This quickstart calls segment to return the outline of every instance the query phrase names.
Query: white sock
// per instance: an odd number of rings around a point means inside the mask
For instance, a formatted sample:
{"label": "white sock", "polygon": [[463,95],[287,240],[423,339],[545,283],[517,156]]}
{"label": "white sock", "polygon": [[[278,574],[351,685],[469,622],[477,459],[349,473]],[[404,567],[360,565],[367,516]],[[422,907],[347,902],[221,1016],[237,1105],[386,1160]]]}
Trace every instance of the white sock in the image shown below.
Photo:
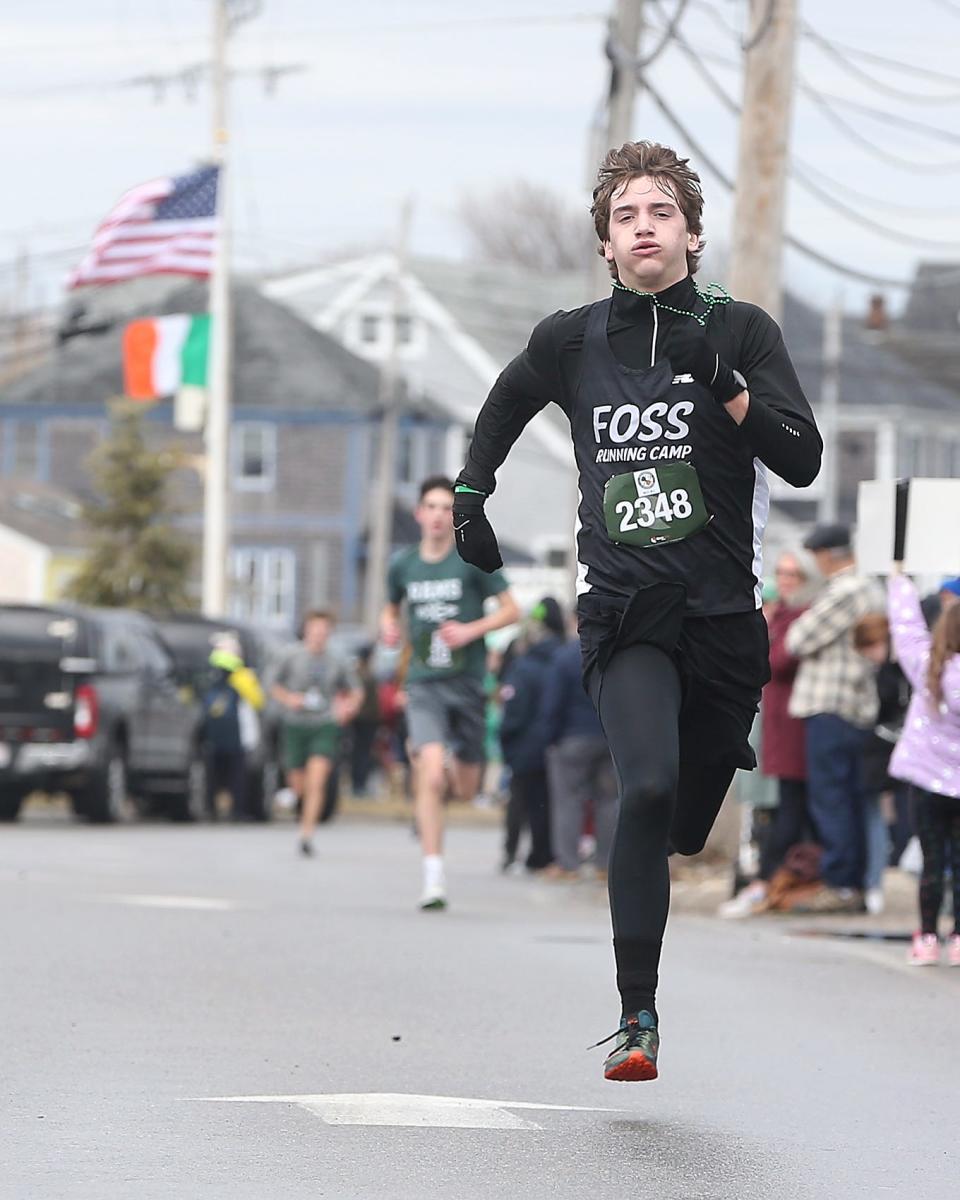
{"label": "white sock", "polygon": [[444,869],[442,855],[426,855],[423,859],[424,883],[425,889],[444,888]]}

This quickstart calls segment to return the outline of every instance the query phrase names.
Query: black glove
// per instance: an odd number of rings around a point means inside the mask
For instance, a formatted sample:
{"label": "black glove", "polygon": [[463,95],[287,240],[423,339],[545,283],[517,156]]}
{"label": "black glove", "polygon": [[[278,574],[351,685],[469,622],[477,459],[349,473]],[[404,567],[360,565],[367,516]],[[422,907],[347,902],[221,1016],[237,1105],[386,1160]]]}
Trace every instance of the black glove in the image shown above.
{"label": "black glove", "polygon": [[719,403],[726,404],[747,388],[746,380],[740,373],[722,361],[718,353],[708,339],[705,328],[691,318],[678,318],[671,329],[667,346],[667,355],[674,374],[691,374],[695,381],[707,387]]}
{"label": "black glove", "polygon": [[453,519],[457,551],[463,560],[488,573],[492,573],[503,565],[496,536],[484,513],[484,503],[487,497],[482,493],[471,491],[457,491],[454,496]]}

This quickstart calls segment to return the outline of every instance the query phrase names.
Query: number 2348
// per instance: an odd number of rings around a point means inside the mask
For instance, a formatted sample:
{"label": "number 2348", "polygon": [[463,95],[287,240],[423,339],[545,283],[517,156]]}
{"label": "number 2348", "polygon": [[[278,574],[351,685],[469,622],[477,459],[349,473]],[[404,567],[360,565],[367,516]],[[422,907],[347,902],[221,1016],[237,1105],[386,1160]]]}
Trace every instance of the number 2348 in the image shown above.
{"label": "number 2348", "polygon": [[693,511],[687,490],[678,489],[668,494],[663,492],[653,496],[642,496],[633,501],[624,500],[617,503],[614,509],[621,519],[619,528],[622,533],[641,528],[649,528],[659,519],[669,522],[675,519],[683,519],[691,516]]}

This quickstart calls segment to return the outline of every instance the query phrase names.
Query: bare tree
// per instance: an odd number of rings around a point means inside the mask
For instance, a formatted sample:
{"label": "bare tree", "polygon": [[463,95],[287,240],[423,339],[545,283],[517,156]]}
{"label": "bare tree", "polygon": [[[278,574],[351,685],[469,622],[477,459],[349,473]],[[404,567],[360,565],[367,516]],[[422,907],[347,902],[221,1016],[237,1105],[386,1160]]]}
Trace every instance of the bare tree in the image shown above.
{"label": "bare tree", "polygon": [[596,251],[596,240],[591,217],[586,207],[581,211],[555,192],[526,180],[516,180],[482,195],[461,200],[459,211],[468,235],[472,256],[486,261],[509,263],[539,271],[586,269]]}

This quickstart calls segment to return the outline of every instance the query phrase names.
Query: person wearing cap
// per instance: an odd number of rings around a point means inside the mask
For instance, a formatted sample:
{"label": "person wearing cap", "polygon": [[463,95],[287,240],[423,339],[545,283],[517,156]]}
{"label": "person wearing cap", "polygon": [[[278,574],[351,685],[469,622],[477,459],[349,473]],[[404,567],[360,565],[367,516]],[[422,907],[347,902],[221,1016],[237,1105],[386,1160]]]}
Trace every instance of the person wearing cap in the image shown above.
{"label": "person wearing cap", "polygon": [[960,577],[947,577],[941,583],[937,591],[929,594],[921,600],[921,610],[928,627],[932,629],[941,614],[960,602]]}
{"label": "person wearing cap", "polygon": [[256,714],[264,707],[264,694],[255,673],[243,663],[241,643],[231,633],[215,637],[208,662],[214,673],[209,687],[202,698],[203,721],[202,738],[206,756],[207,804],[209,816],[216,816],[216,797],[220,790],[228,791],[231,798],[231,816],[234,821],[246,818],[245,797],[247,770],[247,752],[255,747],[259,734],[259,724]]}
{"label": "person wearing cap", "polygon": [[819,524],[804,541],[826,583],[818,598],[791,626],[786,635],[786,649],[800,661],[789,704],[789,715],[804,720],[806,733],[808,805],[823,846],[821,888],[804,907],[816,912],[862,912],[865,857],[863,755],[870,731],[876,723],[879,706],[875,666],[854,647],[854,629],[867,613],[883,611],[883,597],[873,583],[857,573],[849,528],[841,523]]}

